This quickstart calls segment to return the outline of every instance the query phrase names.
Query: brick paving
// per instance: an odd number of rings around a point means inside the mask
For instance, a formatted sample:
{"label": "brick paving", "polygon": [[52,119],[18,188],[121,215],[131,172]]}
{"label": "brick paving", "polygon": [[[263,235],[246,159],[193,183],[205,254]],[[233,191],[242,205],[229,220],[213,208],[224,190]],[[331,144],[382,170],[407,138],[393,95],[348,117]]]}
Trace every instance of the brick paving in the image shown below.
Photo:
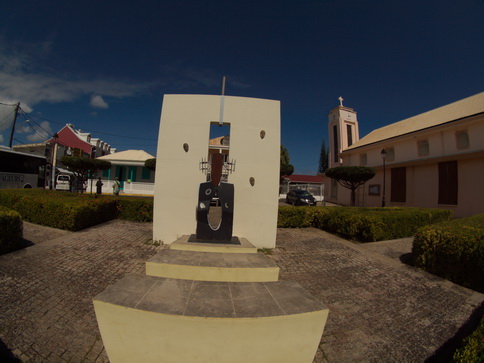
{"label": "brick paving", "polygon": [[[395,250],[387,247],[391,242],[371,244],[367,247],[363,244],[354,244],[318,229],[278,229],[277,247],[270,257],[281,267],[280,279],[297,281],[330,309],[329,318],[314,362],[422,362],[429,358],[450,339],[454,336],[476,310],[482,312],[479,308],[484,300],[484,295],[464,288],[402,263],[396,258]],[[409,247],[408,241],[399,240],[395,243],[403,245],[405,254]],[[389,257],[371,250],[390,251]]]}
{"label": "brick paving", "polygon": [[[147,243],[153,237],[151,224],[126,222],[116,220],[75,233],[65,234],[58,231],[59,236],[52,240],[44,241],[20,251],[0,256],[0,338],[13,354],[23,362],[108,362],[93,310],[92,298],[127,273],[144,274],[144,262],[157,252],[157,248]],[[47,230],[55,235],[55,231]]]}
{"label": "brick paving", "polygon": [[[406,254],[410,245],[408,240],[364,245],[354,244],[319,230],[311,229],[278,229],[277,247],[269,257],[281,267],[280,279],[297,281],[330,309],[330,315],[314,362],[417,362],[425,360],[452,338],[482,303],[484,296],[403,264],[399,261],[398,254]],[[108,286],[128,273],[144,275],[144,262],[162,248],[151,245],[152,225],[147,223],[135,223],[116,220],[75,233],[49,229],[41,233],[42,227],[25,225],[26,234],[36,245],[0,257],[0,338],[19,360],[25,362],[108,362],[100,336],[91,299]],[[31,227],[40,230],[33,233]]]}

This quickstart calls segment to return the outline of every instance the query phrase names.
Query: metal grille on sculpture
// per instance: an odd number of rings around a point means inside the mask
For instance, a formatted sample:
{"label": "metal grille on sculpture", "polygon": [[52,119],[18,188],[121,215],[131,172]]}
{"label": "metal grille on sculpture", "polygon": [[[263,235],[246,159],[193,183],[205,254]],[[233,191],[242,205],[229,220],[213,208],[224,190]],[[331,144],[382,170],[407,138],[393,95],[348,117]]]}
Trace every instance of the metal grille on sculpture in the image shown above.
{"label": "metal grille on sculpture", "polygon": [[[146,276],[128,275],[106,289],[94,298],[95,312],[105,348],[111,362],[312,362],[319,345],[329,310],[294,281],[279,281],[279,267],[257,248],[275,248],[278,208],[278,190],[280,155],[280,106],[278,101],[234,97],[195,95],[165,95],[163,103],[159,134],[154,205],[153,240],[164,242],[158,252],[146,262]],[[213,139],[209,142],[209,132],[212,124],[230,126],[230,136],[217,138],[219,146],[215,147]],[[221,219],[214,223],[209,214],[218,207]]]}

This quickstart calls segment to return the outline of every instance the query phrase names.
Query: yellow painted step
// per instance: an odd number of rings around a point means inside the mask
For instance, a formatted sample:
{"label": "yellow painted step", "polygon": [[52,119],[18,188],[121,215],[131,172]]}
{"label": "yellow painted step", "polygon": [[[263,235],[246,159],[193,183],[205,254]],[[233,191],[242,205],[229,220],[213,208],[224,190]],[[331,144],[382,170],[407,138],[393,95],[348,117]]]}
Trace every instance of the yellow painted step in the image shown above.
{"label": "yellow painted step", "polygon": [[179,250],[201,252],[226,253],[257,253],[257,248],[250,243],[247,239],[243,238],[237,238],[240,244],[203,243],[189,242],[191,236],[185,235],[178,239],[170,245],[170,249]]}
{"label": "yellow painted step", "polygon": [[149,276],[204,281],[247,282],[278,281],[279,267],[264,255],[260,253],[256,254],[250,253],[243,254],[200,252],[166,249],[159,252],[146,262],[146,274]]}

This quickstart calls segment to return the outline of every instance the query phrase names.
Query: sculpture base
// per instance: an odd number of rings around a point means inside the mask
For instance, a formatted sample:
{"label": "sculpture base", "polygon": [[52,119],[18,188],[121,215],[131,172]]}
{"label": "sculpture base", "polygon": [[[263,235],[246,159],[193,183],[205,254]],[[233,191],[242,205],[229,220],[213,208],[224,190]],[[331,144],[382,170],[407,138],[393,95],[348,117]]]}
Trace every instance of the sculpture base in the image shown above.
{"label": "sculpture base", "polygon": [[165,279],[146,276],[128,275],[94,298],[94,307],[105,348],[111,363],[152,362],[228,362],[236,363],[255,362],[312,362],[321,338],[329,311],[299,285],[290,281],[258,283],[228,283]]}
{"label": "sculpture base", "polygon": [[197,238],[195,234],[193,234],[188,238],[188,242],[195,243],[201,243],[220,244],[224,244],[239,245],[241,244],[239,238],[235,236],[232,237],[230,241],[226,240],[215,240],[201,239]]}
{"label": "sculpture base", "polygon": [[240,245],[233,245],[189,242],[186,234],[146,262],[147,276],[128,275],[106,289],[94,298],[94,308],[105,348],[111,363],[146,362],[229,362],[234,363],[257,362],[312,362],[318,347],[328,315],[328,309],[295,282],[278,280],[278,267],[244,238],[240,237]]}

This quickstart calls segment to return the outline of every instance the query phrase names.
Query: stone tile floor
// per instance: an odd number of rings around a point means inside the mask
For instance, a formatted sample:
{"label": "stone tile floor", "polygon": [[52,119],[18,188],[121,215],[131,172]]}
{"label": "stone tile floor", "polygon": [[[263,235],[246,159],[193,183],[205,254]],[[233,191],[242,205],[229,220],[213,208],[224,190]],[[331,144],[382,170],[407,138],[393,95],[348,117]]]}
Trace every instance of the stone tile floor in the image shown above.
{"label": "stone tile floor", "polygon": [[[408,255],[411,243],[408,239],[362,245],[352,243],[316,229],[278,229],[277,247],[269,257],[281,267],[280,279],[297,281],[330,309],[329,318],[314,362],[424,362],[436,352],[445,359],[449,341],[466,327],[469,318],[476,320],[482,312],[483,295],[456,285],[402,263],[401,256]],[[0,257],[0,339],[21,362],[108,362],[93,311],[92,298],[109,286],[127,274],[144,275],[144,262],[162,248],[150,244],[152,229],[151,224],[116,220],[72,234],[25,223],[25,236],[33,246]],[[0,361],[7,360],[0,355]]]}
{"label": "stone tile floor", "polygon": [[411,250],[411,239],[396,240],[394,245],[400,245],[401,253],[396,253],[397,248],[389,248],[390,241],[367,244],[355,244],[316,229],[278,229],[277,248],[270,257],[281,267],[280,278],[297,281],[330,309],[328,320],[315,361],[320,362],[423,362],[440,350],[433,358],[447,360],[446,342],[451,339],[473,314],[473,320],[480,319],[484,295],[464,288],[402,263],[398,255],[407,255]]}

